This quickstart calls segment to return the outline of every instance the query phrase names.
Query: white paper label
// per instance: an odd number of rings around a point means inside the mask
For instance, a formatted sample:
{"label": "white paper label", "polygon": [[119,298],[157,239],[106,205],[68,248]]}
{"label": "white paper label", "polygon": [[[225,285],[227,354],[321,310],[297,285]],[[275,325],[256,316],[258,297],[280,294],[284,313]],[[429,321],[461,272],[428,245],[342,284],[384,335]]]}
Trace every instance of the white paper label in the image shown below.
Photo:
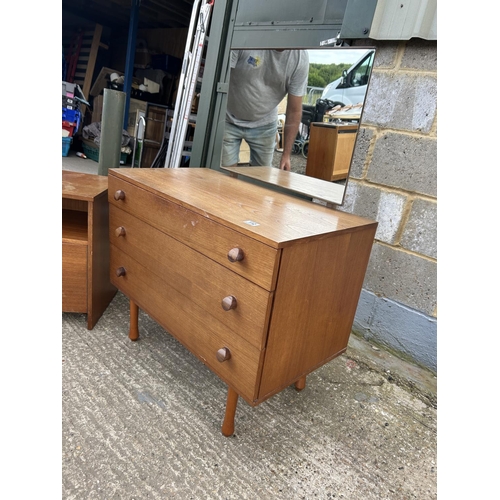
{"label": "white paper label", "polygon": [[243,221],[244,223],[249,225],[252,226],[259,226],[260,224],[256,222],[249,220],[245,220],[247,221]]}

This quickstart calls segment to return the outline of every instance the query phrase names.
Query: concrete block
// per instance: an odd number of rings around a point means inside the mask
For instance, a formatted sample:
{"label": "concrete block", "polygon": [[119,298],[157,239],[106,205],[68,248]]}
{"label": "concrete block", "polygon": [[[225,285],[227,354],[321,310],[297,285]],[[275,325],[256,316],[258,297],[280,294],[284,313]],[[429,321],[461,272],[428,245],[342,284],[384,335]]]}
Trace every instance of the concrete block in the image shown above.
{"label": "concrete block", "polygon": [[374,63],[374,68],[380,68],[385,69],[394,68],[396,63],[396,59],[398,51],[399,42],[389,41],[384,42],[382,41],[377,41],[375,45],[376,49]]}
{"label": "concrete block", "polygon": [[363,290],[360,297],[353,326],[353,330],[367,340],[371,340],[381,345],[386,346],[432,371],[437,374],[437,322],[436,318],[431,317],[413,309],[386,298],[378,297],[373,293]]}
{"label": "concrete block", "polygon": [[417,132],[429,133],[435,120],[437,109],[437,77],[433,75],[414,73],[404,73],[378,72],[374,69],[365,102],[363,117],[363,123],[380,127]]}
{"label": "concrete block", "polygon": [[350,180],[347,186],[345,200],[341,210],[356,214],[357,215],[375,220],[379,223],[375,237],[375,239],[390,244],[394,244],[396,240],[396,236],[402,220],[404,208],[407,201],[407,196],[399,193],[395,193],[381,190],[380,188],[361,184],[355,181]]}
{"label": "concrete block", "polygon": [[357,137],[349,174],[349,178],[354,178],[361,179],[363,175],[364,167],[369,148],[374,134],[373,130],[362,127],[360,127]]}
{"label": "concrete block", "polygon": [[374,293],[378,296],[386,297],[431,316],[435,310],[437,302],[437,263],[402,250],[375,242],[373,246],[363,288]]}
{"label": "concrete block", "polygon": [[403,69],[409,69],[425,71],[437,71],[437,42],[417,39],[411,39],[406,45],[400,67]]}
{"label": "concrete block", "polygon": [[374,63],[374,68],[381,68],[385,69],[394,68],[396,64],[396,58],[398,50],[399,41],[379,41],[371,39],[365,40],[357,40],[354,44],[354,46],[372,47],[376,48]]}
{"label": "concrete block", "polygon": [[362,334],[362,336],[368,339],[370,338],[369,333],[374,309],[377,296],[369,291],[363,289],[360,295],[356,312],[353,329],[358,333]]}
{"label": "concrete block", "polygon": [[437,203],[431,201],[420,199],[416,199],[413,203],[408,221],[406,225],[400,242],[401,246],[414,252],[434,258],[437,258]]}
{"label": "concrete block", "polygon": [[382,191],[377,213],[375,218],[379,223],[375,238],[380,241],[390,244],[394,244],[396,241],[396,237],[402,221],[404,208],[407,201],[407,196],[397,193]]}
{"label": "concrete block", "polygon": [[351,213],[355,213],[354,210],[354,204],[358,196],[359,190],[361,184],[352,179],[349,179],[345,192],[344,201],[342,205],[338,207],[338,210],[345,212]]}
{"label": "concrete block", "polygon": [[428,138],[416,137],[395,133],[387,133],[377,139],[370,164],[365,178],[371,182],[431,196],[437,196],[437,140]]}
{"label": "concrete block", "polygon": [[380,201],[381,191],[379,188],[365,185],[355,181],[350,180],[347,185],[345,200],[341,210],[372,219],[375,219]]}

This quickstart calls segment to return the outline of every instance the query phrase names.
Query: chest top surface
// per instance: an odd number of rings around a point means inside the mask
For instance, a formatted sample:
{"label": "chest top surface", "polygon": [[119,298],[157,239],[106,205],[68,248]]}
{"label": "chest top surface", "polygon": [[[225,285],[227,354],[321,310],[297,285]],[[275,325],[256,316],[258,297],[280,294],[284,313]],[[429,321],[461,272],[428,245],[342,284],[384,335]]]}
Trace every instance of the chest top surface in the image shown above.
{"label": "chest top surface", "polygon": [[168,201],[176,203],[202,216],[230,227],[274,247],[283,247],[304,239],[321,237],[341,231],[350,231],[377,223],[371,220],[354,215],[338,211],[253,184],[207,168],[153,169],[118,168],[109,170],[108,174],[110,178],[128,182]]}
{"label": "chest top surface", "polygon": [[62,170],[62,197],[67,198],[91,201],[100,194],[108,189],[108,178],[105,176]]}

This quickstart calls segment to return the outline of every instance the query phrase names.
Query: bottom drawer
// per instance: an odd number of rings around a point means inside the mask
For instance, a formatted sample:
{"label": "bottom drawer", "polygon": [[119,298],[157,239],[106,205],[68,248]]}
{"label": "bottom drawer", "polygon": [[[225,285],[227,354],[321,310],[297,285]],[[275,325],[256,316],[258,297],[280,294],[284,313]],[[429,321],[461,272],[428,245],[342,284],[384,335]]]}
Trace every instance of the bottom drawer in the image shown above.
{"label": "bottom drawer", "polygon": [[[179,293],[166,282],[112,244],[110,250],[111,257],[110,274],[112,283],[186,347],[192,353],[251,404],[256,399],[262,364],[263,351],[260,351],[193,302],[187,297]],[[216,356],[217,351],[222,348],[227,348],[231,355],[230,359],[219,363]],[[126,273],[117,278],[116,269],[123,267]]]}
{"label": "bottom drawer", "polygon": [[87,277],[87,244],[78,244],[62,243],[62,312],[68,312],[87,313],[88,299],[87,286],[88,288]]}

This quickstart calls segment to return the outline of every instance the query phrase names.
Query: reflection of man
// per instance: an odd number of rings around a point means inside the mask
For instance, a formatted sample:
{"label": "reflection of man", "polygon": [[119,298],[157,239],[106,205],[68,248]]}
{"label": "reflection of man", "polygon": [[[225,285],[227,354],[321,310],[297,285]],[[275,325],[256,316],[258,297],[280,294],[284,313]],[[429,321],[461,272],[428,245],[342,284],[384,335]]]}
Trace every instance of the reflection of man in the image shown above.
{"label": "reflection of man", "polygon": [[309,66],[308,53],[304,50],[266,50],[237,50],[231,52],[231,67],[222,158],[222,166],[232,166],[237,164],[239,149],[243,138],[250,146],[250,166],[272,166],[278,119],[278,104],[287,96],[286,118],[284,130],[284,142],[282,156],[279,169],[290,170],[290,157],[292,148],[302,118],[302,96],[306,94]]}

